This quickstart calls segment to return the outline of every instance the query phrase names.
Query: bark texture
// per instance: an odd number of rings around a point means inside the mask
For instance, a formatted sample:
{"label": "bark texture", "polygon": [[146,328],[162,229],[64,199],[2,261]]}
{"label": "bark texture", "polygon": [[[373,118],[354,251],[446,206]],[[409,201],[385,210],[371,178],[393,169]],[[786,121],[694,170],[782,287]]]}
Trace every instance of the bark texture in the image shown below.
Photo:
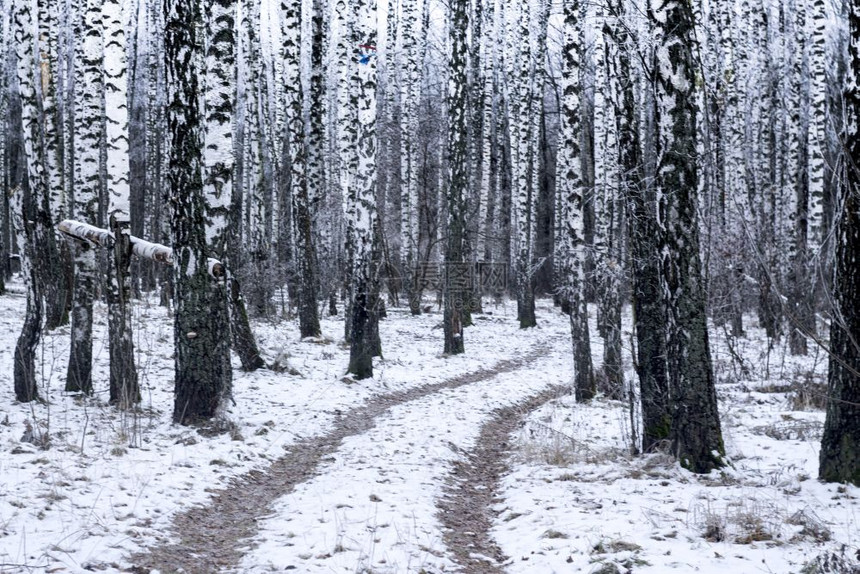
{"label": "bark texture", "polygon": [[724,446],[721,433],[708,336],[705,297],[700,260],[697,209],[696,122],[697,112],[694,95],[696,76],[693,48],[694,44],[693,13],[691,5],[673,0],[650,0],[649,18],[657,39],[654,64],[657,75],[655,86],[657,141],[657,177],[659,214],[665,236],[665,249],[661,250],[663,288],[667,303],[667,352],[671,426],[668,434],[672,452],[685,467],[695,472],[706,472],[724,465]]}
{"label": "bark texture", "polygon": [[469,21],[469,10],[465,2],[454,2],[450,10],[450,51],[448,107],[449,114],[448,129],[448,146],[450,153],[449,169],[450,173],[447,197],[447,241],[445,253],[444,326],[444,352],[448,354],[459,354],[464,352],[464,323],[463,310],[473,295],[468,288],[468,269],[464,262],[464,243],[466,228],[466,195],[469,184],[468,158],[467,59],[468,54],[467,37]]}
{"label": "bark texture", "polygon": [[849,6],[850,46],[850,66],[845,97],[849,120],[845,132],[846,166],[840,206],[836,244],[836,263],[834,283],[835,303],[830,333],[831,345],[828,380],[828,402],[826,419],[820,454],[819,478],[829,482],[849,482],[860,486],[860,399],[860,307],[860,268],[857,264],[860,253],[860,135],[858,129],[860,113],[860,6],[854,3]]}
{"label": "bark texture", "polygon": [[564,4],[564,35],[562,81],[562,106],[560,142],[557,166],[557,191],[560,214],[559,247],[556,255],[560,280],[560,295],[569,305],[574,361],[574,385],[577,400],[590,400],[595,395],[596,389],[591,354],[587,308],[585,298],[585,268],[586,246],[584,240],[584,214],[582,168],[580,137],[582,108],[581,86],[582,34],[579,16],[580,4],[575,0],[566,0]]}
{"label": "bark texture", "polygon": [[198,81],[201,62],[199,31],[202,17],[199,0],[166,0],[165,58],[167,70],[169,151],[168,178],[170,192],[174,282],[174,296],[175,396],[173,420],[181,425],[199,422],[215,416],[222,399],[230,392],[231,372],[229,361],[229,332],[221,318],[226,316],[226,299],[221,285],[213,285],[210,281],[206,255],[207,247],[206,222],[207,204],[203,189],[203,117],[200,109],[201,91]]}

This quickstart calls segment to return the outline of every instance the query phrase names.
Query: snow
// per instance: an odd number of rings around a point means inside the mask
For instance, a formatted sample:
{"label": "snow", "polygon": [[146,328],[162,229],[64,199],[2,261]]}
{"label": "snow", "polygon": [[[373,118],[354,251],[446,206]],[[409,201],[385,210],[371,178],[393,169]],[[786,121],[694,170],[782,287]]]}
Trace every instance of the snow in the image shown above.
{"label": "snow", "polygon": [[[259,529],[239,567],[240,572],[261,572],[292,567],[299,572],[441,572],[459,569],[445,546],[436,506],[454,461],[466,456],[492,411],[571,378],[569,321],[540,300],[537,329],[518,330],[514,303],[491,307],[466,332],[466,355],[443,357],[440,313],[412,317],[406,309],[394,308],[380,325],[385,359],[375,361],[375,378],[357,383],[343,377],[349,350],[341,344],[342,318],[323,319],[323,338],[301,341],[294,322],[259,322],[254,325],[264,357],[287,365],[295,372],[234,372],[235,404],[228,404],[222,417],[229,432],[209,437],[172,423],[173,328],[165,310],[152,302],[134,302],[136,348],[143,400],[140,412],[122,413],[107,405],[106,309],[98,304],[94,310],[95,397],[85,398],[62,391],[68,353],[68,326],[45,335],[36,363],[45,404],[15,404],[12,389],[12,351],[25,313],[22,286],[13,282],[11,295],[0,297],[0,373],[0,510],[0,572],[80,572],[86,567],[107,572],[121,571],[131,553],[173,538],[171,516],[193,505],[205,504],[212,491],[252,469],[263,470],[301,438],[325,434],[342,414],[373,396],[435,383],[540,349],[547,353],[524,367],[454,389],[444,389],[390,408],[366,431],[347,437],[309,479],[281,498],[258,523]],[[858,488],[816,482],[821,410],[795,410],[783,386],[806,378],[820,383],[827,368],[823,354],[798,359],[787,356],[779,345],[768,354],[761,331],[748,321],[749,336],[737,345],[748,372],[732,366],[721,334],[712,336],[724,435],[733,468],[701,477],[689,473],[663,454],[633,457],[628,452],[629,417],[623,405],[599,399],[586,407],[565,395],[531,413],[515,439],[512,473],[503,478],[492,535],[509,558],[508,572],[590,572],[609,560],[638,572],[789,572],[820,553],[846,545],[851,556],[858,547]],[[33,422],[35,437],[50,436],[48,450],[22,440],[27,421]],[[592,349],[597,367],[603,350],[595,335]]]}

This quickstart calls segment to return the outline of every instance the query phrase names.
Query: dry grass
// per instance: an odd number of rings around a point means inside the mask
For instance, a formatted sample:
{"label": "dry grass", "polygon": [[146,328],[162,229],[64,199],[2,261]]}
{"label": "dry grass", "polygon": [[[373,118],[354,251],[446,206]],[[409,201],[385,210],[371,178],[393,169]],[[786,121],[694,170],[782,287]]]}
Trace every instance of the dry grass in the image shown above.
{"label": "dry grass", "polygon": [[783,509],[770,502],[751,497],[744,497],[730,500],[719,505],[708,499],[694,504],[689,513],[689,527],[701,533],[702,537],[711,542],[727,542],[739,544],[750,544],[756,542],[768,541],[772,543],[782,543],[783,536],[783,526],[786,522]]}

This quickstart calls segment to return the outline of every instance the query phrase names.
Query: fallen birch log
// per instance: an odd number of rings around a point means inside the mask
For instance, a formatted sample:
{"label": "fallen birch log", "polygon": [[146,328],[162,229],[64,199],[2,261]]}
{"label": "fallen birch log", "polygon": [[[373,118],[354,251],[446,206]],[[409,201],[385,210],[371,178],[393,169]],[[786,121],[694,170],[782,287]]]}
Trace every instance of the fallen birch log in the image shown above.
{"label": "fallen birch log", "polygon": [[[114,237],[111,231],[85,223],[67,219],[60,222],[57,227],[61,232],[73,238],[103,247],[113,247]],[[173,253],[170,247],[160,244],[147,241],[130,235],[130,244],[134,255],[169,265],[173,263]],[[208,258],[208,269],[210,276],[216,279],[224,278],[227,271],[221,262],[213,258]]]}
{"label": "fallen birch log", "polygon": [[[266,367],[266,363],[262,358],[250,325],[238,282],[232,277],[227,277],[225,266],[218,259],[208,258],[208,270],[211,278],[228,280],[230,300],[232,310],[230,314],[233,345],[245,370],[250,371]],[[110,248],[114,245],[113,232],[74,220],[63,220],[58,225],[58,229],[67,236],[99,246]],[[173,253],[171,248],[157,243],[152,243],[130,235],[132,254],[169,265],[173,263]]]}

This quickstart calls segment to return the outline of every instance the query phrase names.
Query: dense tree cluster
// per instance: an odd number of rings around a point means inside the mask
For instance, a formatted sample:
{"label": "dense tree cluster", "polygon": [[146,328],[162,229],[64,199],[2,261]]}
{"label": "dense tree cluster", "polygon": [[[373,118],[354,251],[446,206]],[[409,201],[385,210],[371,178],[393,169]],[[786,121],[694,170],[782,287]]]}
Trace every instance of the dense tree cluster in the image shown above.
{"label": "dense tree cluster", "polygon": [[[158,288],[176,312],[176,422],[211,418],[231,388],[229,349],[233,346],[247,369],[264,366],[246,318],[296,313],[302,337],[319,337],[321,310],[337,315],[341,299],[351,354],[347,371],[359,379],[373,376],[373,358],[383,353],[377,325],[386,303],[422,314],[428,295],[443,305],[445,353],[466,352],[464,330],[487,297],[515,296],[520,327],[535,327],[535,296],[552,295],[571,320],[576,396],[585,401],[598,394],[631,400],[642,420],[638,448],[668,448],[692,470],[705,471],[724,464],[707,322],[734,338],[744,336],[744,314],[754,310],[772,341],[787,336],[793,354],[807,354],[823,320],[831,322],[831,399],[826,444],[857,406],[856,236],[857,8],[835,0],[740,0],[686,3],[674,0],[522,1],[347,0],[122,0],[0,0],[0,182],[2,189],[1,280],[9,279],[16,254],[27,288],[27,314],[16,352],[15,387],[19,401],[39,398],[33,358],[41,330],[72,321],[67,390],[92,393],[92,304],[102,291],[110,307],[111,402],[125,408],[139,402],[130,315],[132,297]],[[632,303],[638,386],[625,378],[622,360],[622,306]],[[68,218],[105,230],[100,241],[63,241],[57,226]],[[587,304],[591,302],[604,351],[601,369],[592,367]],[[838,460],[844,443],[825,450],[821,461]],[[821,470],[824,476],[858,480],[837,470]]]}

